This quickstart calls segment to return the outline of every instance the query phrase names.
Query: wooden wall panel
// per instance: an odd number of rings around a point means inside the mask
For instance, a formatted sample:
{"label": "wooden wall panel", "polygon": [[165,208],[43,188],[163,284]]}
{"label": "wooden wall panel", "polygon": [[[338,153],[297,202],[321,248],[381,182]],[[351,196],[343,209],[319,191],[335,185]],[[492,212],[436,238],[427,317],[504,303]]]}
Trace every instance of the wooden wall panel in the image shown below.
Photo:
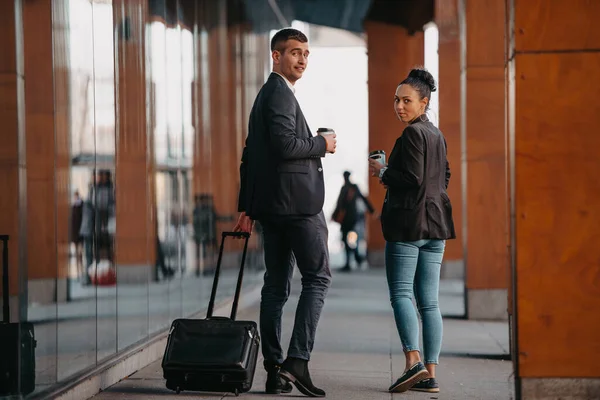
{"label": "wooden wall panel", "polygon": [[20,266],[26,264],[26,208],[26,178],[24,146],[25,142],[24,119],[24,81],[22,57],[22,24],[19,17],[21,13],[21,1],[0,2],[0,72],[0,123],[2,127],[0,131],[0,186],[2,193],[0,200],[0,233],[10,235],[9,248],[9,259],[10,275],[9,290],[10,294],[15,295],[19,293],[19,280]]}
{"label": "wooden wall panel", "polygon": [[508,193],[506,168],[505,53],[505,5],[503,0],[496,0],[492,2],[466,2],[465,16],[466,30],[466,62],[464,74],[466,81],[466,119],[465,123],[466,147],[466,200],[466,223],[463,227],[466,231],[466,286],[468,290],[487,289],[507,289],[509,284],[508,251]]}
{"label": "wooden wall panel", "polygon": [[490,1],[465,1],[466,34],[467,58],[466,62],[469,67],[476,66],[503,66],[505,61],[505,40],[504,36],[505,26],[505,2],[502,0],[494,0]]}
{"label": "wooden wall panel", "polygon": [[237,210],[237,206],[239,183],[239,166],[240,158],[235,150],[238,146],[236,142],[235,120],[237,102],[233,95],[235,82],[232,82],[233,71],[235,63],[232,51],[233,39],[226,25],[226,10],[223,3],[216,3],[211,15],[220,23],[209,31],[209,44],[208,55],[209,59],[210,81],[211,122],[210,137],[212,155],[211,170],[212,192],[216,211],[220,216],[235,214]]}
{"label": "wooden wall panel", "polygon": [[[404,128],[403,122],[398,121],[393,109],[393,97],[398,84],[405,78],[413,67],[423,65],[424,61],[424,37],[422,32],[409,36],[405,29],[397,26],[373,22],[367,22],[364,27],[367,34],[368,68],[369,109],[369,151],[382,149],[389,156],[396,140],[401,134]],[[381,229],[380,221],[376,219],[368,219],[368,247],[370,251],[382,251],[385,244]],[[369,178],[369,198],[379,213],[382,207],[385,191],[376,178]]]}
{"label": "wooden wall panel", "polygon": [[115,70],[117,140],[116,153],[116,219],[117,224],[116,239],[116,261],[120,267],[130,265],[148,265],[154,260],[156,233],[152,221],[152,214],[156,198],[150,194],[154,177],[149,179],[153,157],[149,147],[146,108],[146,46],[145,33],[147,18],[147,2],[139,0],[133,1],[115,0],[114,5],[114,25],[120,27],[124,18],[130,18],[130,37],[126,40],[119,36],[117,42]]}
{"label": "wooden wall panel", "polygon": [[[600,2],[577,0],[571,2],[514,0],[506,3],[514,10],[514,33],[514,41],[508,51],[515,56],[509,63],[509,121],[515,121],[508,127],[512,145],[509,154],[515,165],[511,172],[515,194],[512,201],[514,244],[515,301],[518,352],[516,360],[519,378],[597,378],[593,380],[561,381],[566,382],[581,382],[579,393],[592,388],[600,377],[595,356],[600,353],[600,249],[595,245],[600,239],[600,204],[597,200],[600,193],[600,159],[598,151],[600,147],[600,78],[598,71],[600,64],[600,29],[597,22]],[[552,395],[556,380],[550,380],[547,388],[538,390],[538,395]]]}
{"label": "wooden wall panel", "polygon": [[436,21],[439,31],[439,43],[438,47],[439,63],[439,127],[447,140],[447,155],[452,175],[448,191],[453,207],[453,216],[457,238],[453,240],[447,241],[444,259],[448,261],[463,260],[463,253],[462,204],[463,200],[462,189],[462,151],[460,125],[461,114],[460,71],[460,39],[458,29],[458,0],[437,0],[436,5]]}
{"label": "wooden wall panel", "polygon": [[27,218],[28,222],[28,279],[57,278],[57,245],[55,210],[55,130],[53,85],[48,83],[53,82],[53,49],[52,8],[50,0],[23,3],[25,76],[27,77],[25,88],[26,131],[27,135],[26,147],[28,164],[27,173],[27,181],[29,198]]}
{"label": "wooden wall panel", "polygon": [[[600,2],[595,0],[572,0],[568,1],[556,0],[515,0],[515,33],[517,40],[516,50],[521,52],[534,51],[551,51],[584,49],[600,49],[600,25],[597,20],[600,15]],[[582,9],[585,14],[591,18],[582,18]]]}
{"label": "wooden wall panel", "polygon": [[521,377],[598,377],[597,362],[592,355],[600,354],[600,249],[594,245],[600,241],[600,204],[597,200],[600,193],[600,159],[597,154],[600,147],[600,77],[597,73],[600,62],[600,53],[520,54],[516,59],[515,146],[516,223],[518,332],[520,373]]}

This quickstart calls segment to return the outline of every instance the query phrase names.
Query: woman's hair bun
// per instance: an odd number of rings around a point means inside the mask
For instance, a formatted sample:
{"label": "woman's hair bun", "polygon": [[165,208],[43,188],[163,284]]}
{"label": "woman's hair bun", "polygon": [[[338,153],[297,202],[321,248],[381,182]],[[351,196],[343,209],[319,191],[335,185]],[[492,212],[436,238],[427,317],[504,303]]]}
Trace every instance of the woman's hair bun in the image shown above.
{"label": "woman's hair bun", "polygon": [[419,80],[425,83],[429,88],[431,92],[435,92],[437,90],[436,83],[434,78],[430,72],[423,68],[414,68],[409,72],[408,78],[414,78]]}

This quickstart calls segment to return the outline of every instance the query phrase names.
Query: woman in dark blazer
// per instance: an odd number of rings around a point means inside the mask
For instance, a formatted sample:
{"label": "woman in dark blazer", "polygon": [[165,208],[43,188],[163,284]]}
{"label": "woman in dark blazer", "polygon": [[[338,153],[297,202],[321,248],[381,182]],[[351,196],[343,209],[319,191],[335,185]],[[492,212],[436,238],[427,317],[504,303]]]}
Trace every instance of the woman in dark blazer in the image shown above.
{"label": "woman in dark blazer", "polygon": [[[378,177],[387,190],[381,217],[383,233],[386,243],[385,253],[387,277],[391,301],[397,327],[406,357],[406,368],[401,377],[389,388],[389,392],[403,392],[409,389],[430,392],[439,392],[439,386],[435,379],[435,368],[438,362],[442,339],[442,319],[438,303],[440,271],[446,239],[455,238],[451,204],[446,191],[451,176],[446,154],[446,144],[443,134],[430,122],[425,114],[428,108],[431,92],[436,90],[435,80],[430,73],[422,69],[413,69],[405,80],[398,85],[394,99],[394,107],[397,116],[406,126],[394,146],[386,166],[375,160],[369,160],[371,175]],[[419,346],[419,324],[417,314],[412,302],[413,291],[423,323],[423,361]]]}

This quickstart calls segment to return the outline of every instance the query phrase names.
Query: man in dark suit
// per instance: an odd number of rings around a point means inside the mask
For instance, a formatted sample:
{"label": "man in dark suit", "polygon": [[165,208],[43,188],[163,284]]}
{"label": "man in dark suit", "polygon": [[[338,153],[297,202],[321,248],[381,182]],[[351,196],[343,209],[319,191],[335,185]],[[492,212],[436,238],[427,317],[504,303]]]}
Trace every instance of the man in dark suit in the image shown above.
{"label": "man in dark suit", "polygon": [[[283,29],[275,34],[271,42],[273,72],[256,97],[250,116],[249,132],[240,167],[241,185],[239,197],[239,220],[234,230],[251,232],[254,220],[260,221],[263,229],[266,270],[260,308],[260,326],[265,369],[268,374],[266,385],[267,393],[277,394],[291,391],[290,381],[306,396],[322,397],[326,393],[312,384],[308,366],[318,322],[331,279],[327,244],[328,230],[322,210],[324,199],[323,169],[320,158],[336,150],[335,134],[312,135],[294,93],[294,83],[301,78],[308,62],[308,41],[303,33],[294,29]],[[280,340],[282,311],[289,295],[295,260],[302,275],[302,288],[287,356],[284,362]]]}

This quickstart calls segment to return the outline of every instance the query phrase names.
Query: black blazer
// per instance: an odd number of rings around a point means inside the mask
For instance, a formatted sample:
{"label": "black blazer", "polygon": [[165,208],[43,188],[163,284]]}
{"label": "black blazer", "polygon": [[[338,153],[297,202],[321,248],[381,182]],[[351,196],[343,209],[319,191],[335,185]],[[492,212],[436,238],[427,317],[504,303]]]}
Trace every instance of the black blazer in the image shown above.
{"label": "black blazer", "polygon": [[451,239],[456,237],[453,223],[451,202],[446,192],[450,178],[450,172],[446,151],[446,142],[442,133],[430,122],[426,116],[422,115],[405,128],[401,136],[397,140],[388,160],[388,168],[382,176],[382,182],[389,187],[384,202],[381,219],[384,238],[387,242],[414,241],[424,239]]}
{"label": "black blazer", "polygon": [[293,92],[282,77],[273,72],[258,93],[250,114],[248,135],[242,157],[240,169],[240,188],[238,210],[243,211],[254,220],[272,216],[295,215],[315,215],[322,211],[324,199],[324,189],[323,170],[320,158],[326,154],[326,140],[320,136],[313,136]]}

